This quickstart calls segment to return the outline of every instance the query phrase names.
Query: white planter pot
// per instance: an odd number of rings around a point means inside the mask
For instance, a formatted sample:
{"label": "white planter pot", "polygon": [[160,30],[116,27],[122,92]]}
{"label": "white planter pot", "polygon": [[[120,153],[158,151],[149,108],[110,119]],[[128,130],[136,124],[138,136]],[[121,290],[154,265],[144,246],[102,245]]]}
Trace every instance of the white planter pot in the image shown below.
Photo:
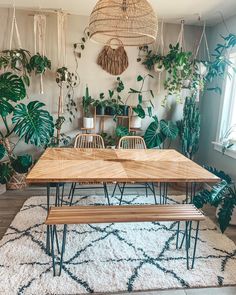
{"label": "white planter pot", "polygon": [[199,62],[197,65],[198,70],[197,70],[199,74],[203,77],[207,75],[208,69],[206,65],[202,62]]}
{"label": "white planter pot", "polygon": [[142,119],[140,117],[136,116],[132,116],[131,119],[130,126],[131,128],[135,128],[140,129],[142,125]]}
{"label": "white planter pot", "polygon": [[161,62],[157,62],[159,63],[155,63],[154,66],[154,71],[157,72],[163,72],[165,68],[164,67],[163,63]]}
{"label": "white planter pot", "polygon": [[6,192],[6,185],[4,185],[0,184],[0,195]]}
{"label": "white planter pot", "polygon": [[84,117],[83,120],[83,127],[85,128],[89,128],[87,129],[91,128],[94,128],[94,118],[90,118]]}
{"label": "white planter pot", "polygon": [[[236,225],[236,208],[234,208],[230,223],[230,225]],[[218,219],[218,215],[220,208],[219,206],[216,211],[216,216]]]}

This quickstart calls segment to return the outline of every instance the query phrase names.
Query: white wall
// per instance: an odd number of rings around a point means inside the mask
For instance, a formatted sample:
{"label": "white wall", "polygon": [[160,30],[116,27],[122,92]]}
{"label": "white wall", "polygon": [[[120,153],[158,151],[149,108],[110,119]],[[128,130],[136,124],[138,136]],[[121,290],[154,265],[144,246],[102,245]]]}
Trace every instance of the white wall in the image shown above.
{"label": "white wall", "polygon": [[[102,70],[96,63],[97,56],[103,47],[88,40],[86,48],[82,53],[82,57],[79,63],[79,68],[80,84],[75,93],[75,98],[78,104],[81,102],[81,98],[85,90],[86,83],[88,84],[92,97],[98,97],[100,92],[107,92],[112,86],[116,78]],[[48,58],[52,60],[53,67],[52,71],[47,73],[44,79],[44,95],[39,95],[39,82],[38,77],[34,78],[28,93],[31,100],[39,100],[45,103],[49,111],[56,114],[57,108],[57,99],[59,94],[59,90],[55,81],[55,70],[57,67],[57,25],[55,14],[47,14],[47,44],[46,53]],[[71,15],[68,18],[67,45],[67,57],[69,70],[75,70],[75,62],[73,54],[73,43],[79,42],[84,29],[88,24],[88,17]],[[33,36],[33,15],[28,11],[19,10],[16,14],[23,48],[30,50],[33,54],[34,47]],[[121,75],[126,87],[126,94],[130,87],[135,88],[137,84],[136,79],[137,75],[147,73],[143,65],[137,62],[138,48],[126,48],[129,59],[129,68]],[[176,120],[181,118],[182,114],[182,106],[175,106],[170,110],[166,110],[161,107],[161,102],[164,97],[163,89],[157,96],[157,75],[155,80],[149,79],[148,83],[155,93],[154,106],[155,104],[155,110],[160,117],[167,117]],[[9,42],[11,15],[12,11],[8,9],[0,9],[0,24],[1,28],[0,43],[0,48],[5,49],[9,48]],[[181,25],[165,24],[164,30],[165,50],[167,51],[170,43],[176,44]],[[196,38],[199,37],[201,27],[187,26],[185,28],[186,49],[193,51],[196,43]],[[72,125],[68,123],[64,125],[64,131],[79,129],[79,122],[80,112],[77,116]],[[136,103],[136,97],[131,97],[129,102],[131,105]],[[148,125],[149,119],[143,121],[143,130]],[[111,129],[112,124],[112,120],[109,125]]]}

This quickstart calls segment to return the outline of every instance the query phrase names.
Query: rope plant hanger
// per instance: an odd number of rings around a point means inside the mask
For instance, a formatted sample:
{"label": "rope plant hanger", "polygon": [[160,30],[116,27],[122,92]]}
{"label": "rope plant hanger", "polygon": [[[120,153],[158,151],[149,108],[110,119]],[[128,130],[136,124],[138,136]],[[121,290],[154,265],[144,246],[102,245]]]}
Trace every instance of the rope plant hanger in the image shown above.
{"label": "rope plant hanger", "polygon": [[15,5],[14,3],[13,6],[13,13],[11,27],[10,36],[9,45],[9,49],[12,50],[12,45],[13,41],[14,31],[15,30],[18,46],[18,48],[22,48],[20,36],[18,27],[16,17],[15,10],[16,12]]}
{"label": "rope plant hanger", "polygon": [[[41,14],[38,14],[34,15],[34,49],[35,55],[38,53],[42,55],[44,57],[46,53],[45,51],[46,45],[46,16]],[[43,86],[43,75],[41,72],[40,77],[40,93],[42,94],[44,93]]]}
{"label": "rope plant hanger", "polygon": [[[147,45],[155,42],[158,28],[158,22],[156,14],[147,0],[99,0],[95,6],[90,16],[89,29],[91,39],[99,43],[106,44],[112,38],[117,38],[122,41],[124,46],[138,46]],[[115,45],[119,46],[120,42],[117,40]]]}
{"label": "rope plant hanger", "polygon": [[[121,40],[114,38],[113,38],[108,41],[107,45],[105,45],[98,57],[97,62],[102,68],[104,70],[113,75],[121,75],[128,67],[128,57]],[[120,42],[120,44],[116,49],[112,48],[111,44],[113,41]]]}

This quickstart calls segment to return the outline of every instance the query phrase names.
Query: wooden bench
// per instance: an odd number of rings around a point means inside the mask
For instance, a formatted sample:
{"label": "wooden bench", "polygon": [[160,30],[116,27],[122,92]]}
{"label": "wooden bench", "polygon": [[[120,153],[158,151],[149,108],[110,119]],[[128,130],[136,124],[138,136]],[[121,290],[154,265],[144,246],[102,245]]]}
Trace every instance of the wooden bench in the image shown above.
{"label": "wooden bench", "polygon": [[[63,257],[65,250],[67,225],[72,224],[93,224],[98,223],[143,222],[177,222],[176,241],[176,249],[182,248],[185,240],[186,257],[188,270],[190,268],[189,264],[190,258],[189,251],[191,243],[191,239],[194,239],[194,243],[191,268],[193,268],[195,259],[199,228],[199,222],[204,220],[206,216],[192,204],[174,204],[172,205],[151,205],[129,206],[78,206],[70,207],[66,206],[60,207],[52,207],[46,220],[46,224],[50,229],[50,239],[53,268],[54,277],[56,273],[54,246],[54,240],[56,240],[58,252],[61,253],[59,274],[60,276],[63,264]],[[59,251],[59,246],[56,225],[64,225],[61,251]],[[185,228],[182,241],[179,248],[180,222],[185,222]],[[193,221],[197,223],[194,236],[191,235]]]}

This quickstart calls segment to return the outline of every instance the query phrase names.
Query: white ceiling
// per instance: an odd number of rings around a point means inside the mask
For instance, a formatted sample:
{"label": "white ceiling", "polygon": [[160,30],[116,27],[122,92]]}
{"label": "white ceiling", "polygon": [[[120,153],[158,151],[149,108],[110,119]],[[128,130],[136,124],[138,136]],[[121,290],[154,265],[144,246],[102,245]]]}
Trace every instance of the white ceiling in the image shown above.
{"label": "white ceiling", "polygon": [[[185,19],[187,23],[196,24],[199,13],[202,19],[207,21],[207,25],[212,25],[222,21],[221,13],[225,19],[235,14],[236,14],[236,0],[149,0],[153,7],[156,11],[159,18],[163,18],[169,22],[178,22],[181,18]],[[67,11],[71,13],[82,15],[89,15],[97,0],[14,0],[0,0],[0,7],[8,7],[15,2],[16,7],[21,8],[40,8],[38,7],[49,9],[62,9]]]}

